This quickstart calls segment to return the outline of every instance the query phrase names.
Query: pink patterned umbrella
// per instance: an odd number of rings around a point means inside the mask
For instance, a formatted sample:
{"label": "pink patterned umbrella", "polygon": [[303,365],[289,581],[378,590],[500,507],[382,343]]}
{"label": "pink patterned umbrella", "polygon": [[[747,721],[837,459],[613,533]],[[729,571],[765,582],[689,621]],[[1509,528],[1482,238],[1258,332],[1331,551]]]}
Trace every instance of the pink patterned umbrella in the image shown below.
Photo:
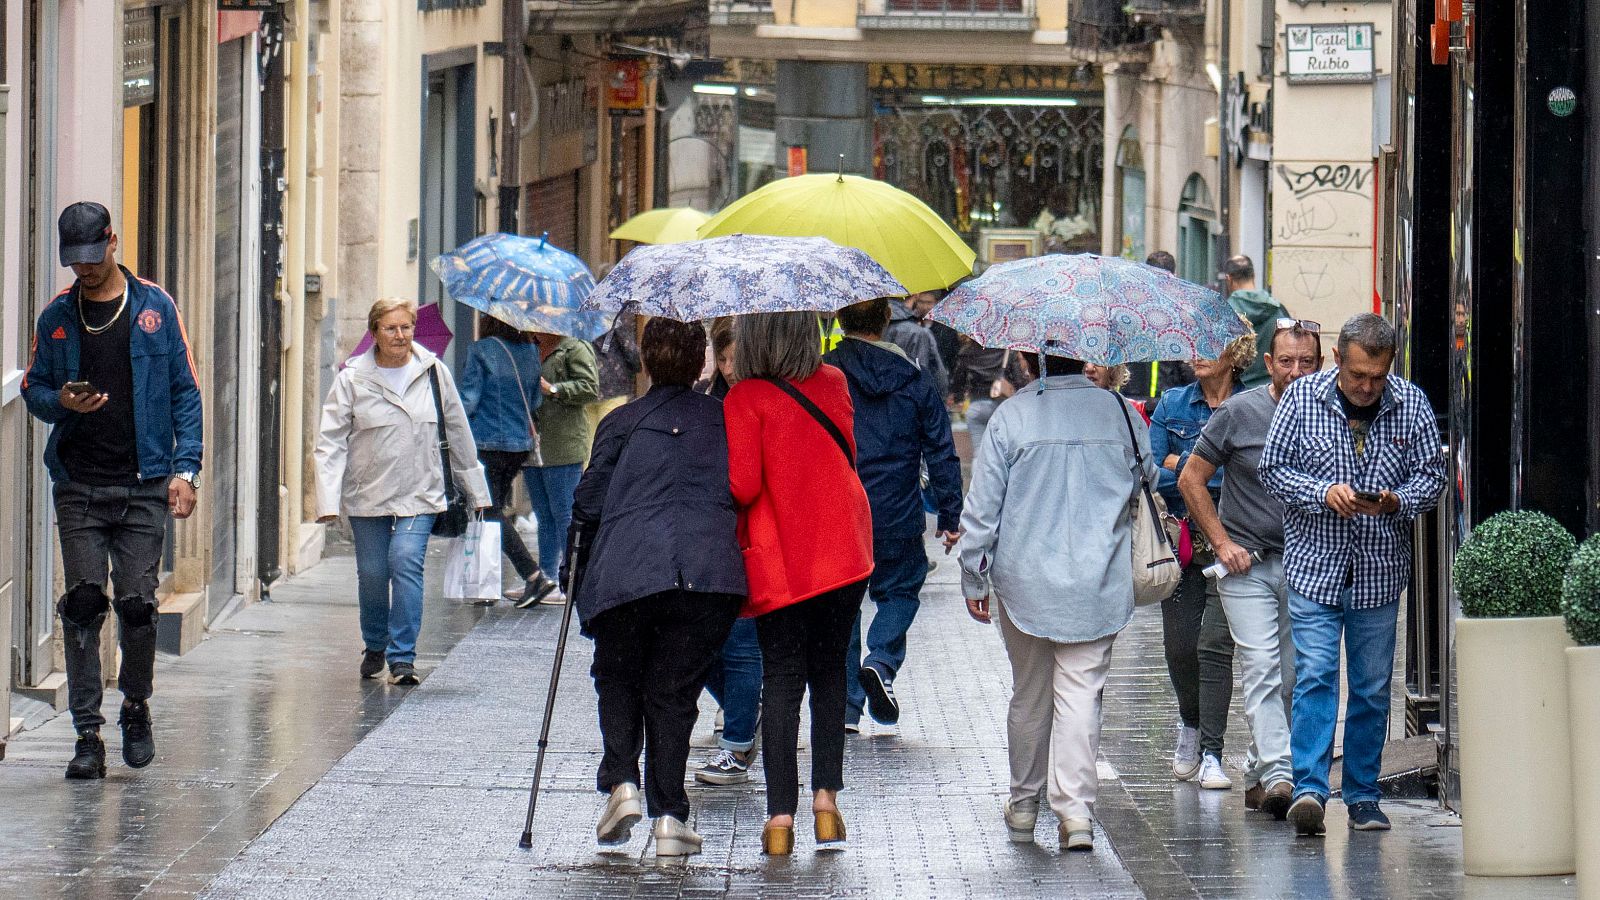
{"label": "pink patterned umbrella", "polygon": [[1247,325],[1218,293],[1145,264],[1092,254],[1051,254],[991,266],[981,276],[958,287],[929,313],[932,318],[968,335],[982,345],[1068,357],[1104,365],[1126,363],[1220,358],[1228,343],[1247,332]]}

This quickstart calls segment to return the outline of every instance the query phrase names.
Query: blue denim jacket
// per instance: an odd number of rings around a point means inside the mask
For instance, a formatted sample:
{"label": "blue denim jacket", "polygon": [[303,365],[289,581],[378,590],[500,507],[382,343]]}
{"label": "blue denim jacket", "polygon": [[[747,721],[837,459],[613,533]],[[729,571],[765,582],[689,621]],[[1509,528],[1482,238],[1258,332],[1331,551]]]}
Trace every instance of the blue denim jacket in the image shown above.
{"label": "blue denim jacket", "polygon": [[484,338],[473,343],[460,380],[460,394],[478,449],[522,453],[533,448],[530,416],[538,408],[542,395],[540,391],[541,363],[537,346],[533,344],[515,344],[495,338]]}
{"label": "blue denim jacket", "polygon": [[[1163,393],[1150,422],[1150,445],[1159,469],[1158,488],[1173,516],[1186,516],[1187,510],[1177,487],[1177,473],[1161,465],[1168,455],[1177,454],[1180,458],[1178,468],[1180,473],[1213,410],[1206,401],[1200,383],[1195,382]],[[1214,495],[1221,490],[1223,471],[1220,467],[1207,485]],[[1240,384],[1234,384],[1234,393],[1244,390]]]}

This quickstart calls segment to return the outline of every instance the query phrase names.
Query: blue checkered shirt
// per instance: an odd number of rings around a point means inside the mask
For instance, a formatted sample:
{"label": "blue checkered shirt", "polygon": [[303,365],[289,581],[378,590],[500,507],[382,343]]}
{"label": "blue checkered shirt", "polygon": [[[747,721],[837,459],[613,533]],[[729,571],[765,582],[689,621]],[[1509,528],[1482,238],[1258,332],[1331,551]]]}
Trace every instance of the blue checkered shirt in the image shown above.
{"label": "blue checkered shirt", "polygon": [[[1338,369],[1301,377],[1287,389],[1275,414],[1259,464],[1259,478],[1268,491],[1285,504],[1285,575],[1290,588],[1317,603],[1338,606],[1343,590],[1351,589],[1351,609],[1372,609],[1395,601],[1408,583],[1411,563],[1413,518],[1433,507],[1446,483],[1446,469],[1433,412],[1420,388],[1391,374],[1360,456],[1335,388]],[[1325,504],[1328,489],[1339,482],[1367,492],[1392,491],[1399,497],[1399,511],[1393,515],[1341,517]]]}

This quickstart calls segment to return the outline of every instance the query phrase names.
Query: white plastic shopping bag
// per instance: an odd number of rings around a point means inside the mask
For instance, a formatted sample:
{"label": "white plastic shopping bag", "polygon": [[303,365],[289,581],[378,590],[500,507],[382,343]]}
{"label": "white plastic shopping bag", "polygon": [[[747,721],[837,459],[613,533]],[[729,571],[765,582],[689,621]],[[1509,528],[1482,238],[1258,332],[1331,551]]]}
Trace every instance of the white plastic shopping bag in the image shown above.
{"label": "white plastic shopping bag", "polygon": [[494,601],[501,597],[501,523],[474,517],[469,522],[465,533],[460,537],[452,539],[445,571],[444,595],[450,599]]}

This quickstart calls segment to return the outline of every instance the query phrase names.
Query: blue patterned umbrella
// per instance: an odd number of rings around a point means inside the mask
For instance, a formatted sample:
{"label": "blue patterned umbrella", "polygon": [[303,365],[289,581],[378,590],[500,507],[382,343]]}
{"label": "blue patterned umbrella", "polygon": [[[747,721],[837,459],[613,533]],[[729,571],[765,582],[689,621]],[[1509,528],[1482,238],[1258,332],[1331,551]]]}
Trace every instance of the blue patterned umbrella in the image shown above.
{"label": "blue patterned umbrella", "polygon": [[1246,325],[1218,293],[1153,267],[1123,259],[1087,254],[1053,254],[996,265],[952,292],[929,315],[988,347],[1047,353],[1105,365],[1125,363],[1219,358],[1228,344],[1248,331]]}
{"label": "blue patterned umbrella", "polygon": [[590,271],[579,258],[548,243],[547,237],[534,238],[498,233],[477,237],[455,250],[436,257],[431,264],[451,298],[522,330],[560,334],[593,341],[610,327],[602,316],[579,306],[596,286]]}
{"label": "blue patterned umbrella", "polygon": [[867,254],[820,237],[798,238],[738,234],[670,245],[638,246],[613,268],[583,304],[585,308],[613,312],[629,305],[640,313],[688,322],[728,315],[786,311],[829,312],[862,300],[907,294],[906,289]]}

